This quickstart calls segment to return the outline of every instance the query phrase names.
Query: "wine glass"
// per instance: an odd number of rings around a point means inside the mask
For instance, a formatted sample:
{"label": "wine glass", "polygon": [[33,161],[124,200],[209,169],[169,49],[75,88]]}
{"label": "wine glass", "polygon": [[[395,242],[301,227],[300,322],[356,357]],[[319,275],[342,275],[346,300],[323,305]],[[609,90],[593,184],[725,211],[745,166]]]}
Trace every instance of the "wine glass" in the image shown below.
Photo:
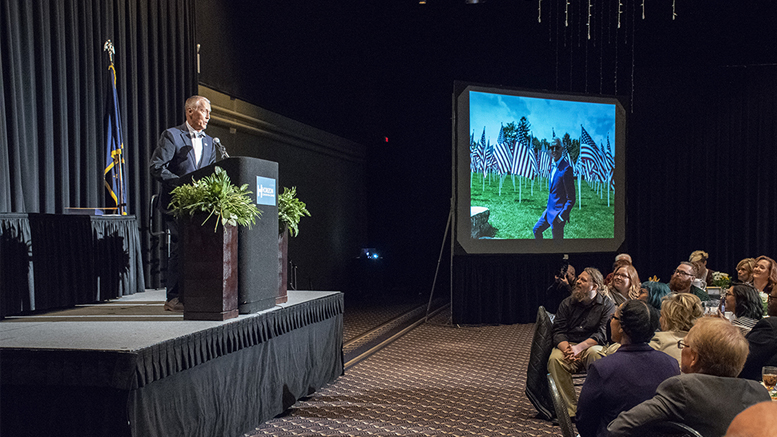
{"label": "wine glass", "polygon": [[767,389],[771,391],[774,390],[777,383],[777,367],[773,366],[764,366],[762,369],[762,374],[763,382]]}

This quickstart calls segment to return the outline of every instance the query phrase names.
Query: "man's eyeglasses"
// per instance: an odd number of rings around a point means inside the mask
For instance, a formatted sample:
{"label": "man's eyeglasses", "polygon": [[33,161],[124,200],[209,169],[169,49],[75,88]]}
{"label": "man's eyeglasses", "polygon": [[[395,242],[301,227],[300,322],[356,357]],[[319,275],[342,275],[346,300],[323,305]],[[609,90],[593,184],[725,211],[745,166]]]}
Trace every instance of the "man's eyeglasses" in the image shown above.
{"label": "man's eyeglasses", "polygon": [[550,145],[549,150],[553,151],[557,150],[561,150],[561,146],[551,146]]}
{"label": "man's eyeglasses", "polygon": [[684,339],[681,339],[677,341],[677,347],[678,349],[682,349],[688,346],[686,342],[684,342]]}
{"label": "man's eyeglasses", "polygon": [[687,277],[691,277],[693,276],[692,274],[679,269],[677,269],[672,273]]}

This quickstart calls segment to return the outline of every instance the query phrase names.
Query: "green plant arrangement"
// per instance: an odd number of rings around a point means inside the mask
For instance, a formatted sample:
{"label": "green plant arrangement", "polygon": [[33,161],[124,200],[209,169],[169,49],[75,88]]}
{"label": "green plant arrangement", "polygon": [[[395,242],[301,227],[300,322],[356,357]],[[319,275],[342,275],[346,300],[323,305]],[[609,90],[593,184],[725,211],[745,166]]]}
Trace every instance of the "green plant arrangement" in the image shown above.
{"label": "green plant arrangement", "polygon": [[715,287],[720,287],[723,289],[729,288],[731,280],[727,273],[719,272],[713,272],[712,277],[712,284],[707,284]]}
{"label": "green plant arrangement", "polygon": [[292,237],[298,235],[299,231],[298,226],[299,222],[303,216],[310,216],[309,212],[306,208],[306,204],[296,197],[296,187],[289,188],[285,187],[283,193],[278,196],[279,224],[279,233],[282,233],[287,226]]}
{"label": "green plant arrangement", "polygon": [[203,212],[208,214],[202,225],[215,215],[216,221],[214,232],[218,230],[218,225],[246,226],[250,227],[261,214],[261,212],[252,201],[247,183],[240,187],[233,184],[224,170],[217,166],[213,174],[177,187],[171,191],[172,198],[169,207],[175,217],[180,218],[193,215],[198,212]]}

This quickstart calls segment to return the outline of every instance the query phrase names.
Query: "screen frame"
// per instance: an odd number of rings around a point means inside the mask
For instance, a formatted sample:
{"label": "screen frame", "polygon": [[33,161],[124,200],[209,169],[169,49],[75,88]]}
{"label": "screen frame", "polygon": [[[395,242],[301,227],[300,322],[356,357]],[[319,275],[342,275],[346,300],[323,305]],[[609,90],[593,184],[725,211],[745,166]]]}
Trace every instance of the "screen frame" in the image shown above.
{"label": "screen frame", "polygon": [[[486,85],[455,81],[454,85],[453,104],[453,170],[452,183],[454,211],[454,229],[455,239],[463,250],[468,254],[526,254],[559,253],[617,252],[625,240],[626,206],[626,173],[625,168],[626,158],[627,114],[619,99],[613,96],[540,91],[494,85]],[[470,179],[470,106],[469,95],[470,91],[534,98],[593,103],[614,104],[615,108],[614,156],[615,166],[613,177],[615,181],[614,212],[614,238],[590,239],[537,240],[531,239],[472,239],[470,211],[471,202]]]}

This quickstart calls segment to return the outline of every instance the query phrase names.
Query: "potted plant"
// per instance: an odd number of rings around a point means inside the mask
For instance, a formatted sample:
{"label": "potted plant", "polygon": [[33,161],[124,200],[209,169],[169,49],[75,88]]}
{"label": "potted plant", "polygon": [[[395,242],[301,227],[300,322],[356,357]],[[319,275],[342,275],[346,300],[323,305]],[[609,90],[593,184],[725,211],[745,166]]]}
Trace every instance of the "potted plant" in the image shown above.
{"label": "potted plant", "polygon": [[252,201],[247,183],[238,188],[232,183],[227,174],[221,167],[216,166],[213,174],[177,187],[172,190],[169,208],[174,216],[180,219],[197,215],[204,218],[202,225],[215,215],[216,221],[214,228],[215,233],[218,229],[219,222],[224,226],[251,225],[255,223],[255,219],[260,216],[261,212]]}
{"label": "potted plant", "polygon": [[279,235],[278,239],[279,247],[279,291],[276,299],[276,303],[284,303],[288,300],[287,293],[288,267],[288,238],[297,236],[299,232],[299,222],[303,216],[310,216],[309,212],[306,208],[306,204],[296,197],[296,187],[288,188],[284,186],[284,191],[278,197],[279,229]]}
{"label": "potted plant", "polygon": [[[261,213],[251,199],[247,184],[240,187],[234,185],[225,171],[217,165],[213,174],[172,189],[169,209],[181,224],[182,293],[186,298],[184,320],[223,320],[238,316],[237,282],[238,250],[237,226],[251,226]],[[206,225],[212,217],[215,223],[212,231]]]}

